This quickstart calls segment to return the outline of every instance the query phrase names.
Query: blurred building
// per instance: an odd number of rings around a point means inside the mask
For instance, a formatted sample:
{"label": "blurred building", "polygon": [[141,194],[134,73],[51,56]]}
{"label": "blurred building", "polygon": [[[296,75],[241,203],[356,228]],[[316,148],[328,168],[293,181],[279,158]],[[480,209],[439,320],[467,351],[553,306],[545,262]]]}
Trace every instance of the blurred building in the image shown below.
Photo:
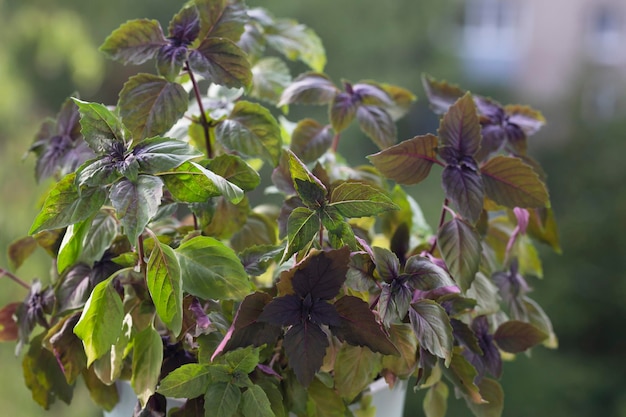
{"label": "blurred building", "polygon": [[601,118],[609,118],[615,116],[626,88],[626,0],[464,0],[462,4],[459,32],[460,36],[459,49],[466,75],[478,82],[511,86],[521,95],[546,104],[559,102],[576,94],[580,95],[582,112]]}

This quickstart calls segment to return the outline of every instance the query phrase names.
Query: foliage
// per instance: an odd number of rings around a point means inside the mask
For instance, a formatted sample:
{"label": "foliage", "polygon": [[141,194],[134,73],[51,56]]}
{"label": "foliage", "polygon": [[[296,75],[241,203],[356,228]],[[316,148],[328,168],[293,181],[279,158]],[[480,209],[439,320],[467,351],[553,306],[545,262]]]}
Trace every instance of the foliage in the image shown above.
{"label": "foliage", "polygon": [[[56,397],[69,404],[76,379],[82,376],[95,401],[107,410],[114,406],[113,381],[129,379],[139,401],[136,416],[165,413],[163,396],[186,398],[188,403],[173,415],[303,415],[314,409],[318,415],[350,415],[348,406],[373,379],[381,375],[392,385],[398,378],[417,377],[417,388],[429,389],[424,405],[426,415],[443,415],[451,384],[476,416],[501,415],[504,395],[499,382],[503,358],[540,345],[557,346],[551,323],[539,305],[530,298],[524,275],[541,275],[540,263],[530,237],[560,248],[540,165],[526,154],[526,139],[545,123],[540,113],[526,106],[506,106],[424,75],[424,88],[434,111],[442,114],[439,131],[397,143],[395,121],[406,114],[416,97],[404,88],[372,81],[344,82],[341,90],[323,73],[326,57],[320,40],[311,29],[292,20],[277,19],[261,8],[248,9],[240,1],[196,0],[183,6],[165,31],[157,20],[139,19],[124,23],[105,40],[100,51],[126,65],[154,60],[157,74],[138,73],[127,80],[114,107],[73,98],[64,103],[56,120],[44,123],[31,149],[37,158],[37,179],[55,178],[28,235],[11,246],[9,257],[16,270],[39,245],[51,255],[54,269],[50,282],[28,284],[6,269],[1,274],[30,289],[25,301],[0,309],[1,340],[18,340],[18,352],[28,344],[24,359],[25,378],[35,401],[47,409]],[[445,199],[435,234],[424,224],[418,204],[401,186],[420,182],[432,174],[434,165],[440,166]],[[337,151],[342,131],[354,121],[381,151],[369,156],[370,166],[349,166]],[[305,118],[291,129],[274,116],[295,104],[328,105],[328,122]],[[292,80],[287,59],[302,61],[310,70]],[[266,194],[250,193],[264,185]]]}

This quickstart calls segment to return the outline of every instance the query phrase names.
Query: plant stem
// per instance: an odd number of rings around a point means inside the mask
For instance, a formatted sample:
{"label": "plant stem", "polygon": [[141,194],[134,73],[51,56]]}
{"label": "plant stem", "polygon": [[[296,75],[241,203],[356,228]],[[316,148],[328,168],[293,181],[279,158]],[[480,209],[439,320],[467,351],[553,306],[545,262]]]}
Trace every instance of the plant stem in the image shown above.
{"label": "plant stem", "polygon": [[23,287],[28,290],[30,290],[31,286],[27,283],[12,273],[2,268],[0,268],[0,277],[5,276]]}
{"label": "plant stem", "polygon": [[334,135],[331,147],[332,152],[335,153],[336,153],[338,148],[340,137],[341,136],[339,132]]}
{"label": "plant stem", "polygon": [[320,221],[319,239],[319,241],[320,249],[324,248],[323,247],[323,238],[324,230],[323,225]]}
{"label": "plant stem", "polygon": [[213,153],[210,138],[210,124],[207,118],[202,101],[201,95],[198,84],[196,80],[192,70],[190,68],[189,63],[187,60],[185,63],[185,69],[188,73],[193,86],[194,93],[200,110],[201,123],[203,127],[206,148],[207,152],[207,156],[209,159],[213,158]]}
{"label": "plant stem", "polygon": [[137,245],[138,251],[139,261],[140,271],[144,278],[145,279],[146,279],[147,269],[147,265],[145,260],[144,247],[144,240],[142,235],[140,235],[138,239],[138,247]]}
{"label": "plant stem", "polygon": [[[445,221],[446,215],[446,214],[448,210],[449,199],[445,197],[442,207],[439,223],[437,229],[437,231],[442,227]],[[428,253],[432,254],[434,251],[436,247],[437,243],[437,238],[435,235],[435,238],[430,249],[429,249]]]}

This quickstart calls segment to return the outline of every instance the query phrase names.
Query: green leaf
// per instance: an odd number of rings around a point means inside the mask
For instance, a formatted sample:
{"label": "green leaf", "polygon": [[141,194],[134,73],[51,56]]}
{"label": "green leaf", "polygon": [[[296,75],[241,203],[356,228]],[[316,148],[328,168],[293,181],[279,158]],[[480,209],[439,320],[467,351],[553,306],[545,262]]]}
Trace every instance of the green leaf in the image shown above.
{"label": "green leaf", "polygon": [[142,233],[145,227],[157,212],[160,205],[163,192],[163,183],[158,177],[147,175],[140,175],[135,183],[127,179],[123,179],[113,185],[110,192],[110,198],[119,218],[131,243],[134,244]]}
{"label": "green leaf", "polygon": [[436,114],[444,114],[450,107],[454,103],[465,94],[465,91],[461,89],[456,85],[448,83],[444,81],[438,81],[426,74],[422,74],[422,82],[432,109]]}
{"label": "green leaf", "polygon": [[501,417],[504,407],[504,392],[499,382],[493,379],[488,378],[484,378],[477,384],[481,395],[486,402],[482,404],[477,404],[471,401],[467,401],[468,407],[476,417]]}
{"label": "green leaf", "polygon": [[84,239],[91,225],[91,219],[88,219],[68,226],[60,246],[57,258],[57,270],[60,274],[68,267],[74,264],[79,258],[82,252]]}
{"label": "green leaf", "polygon": [[245,7],[243,2],[228,0],[195,0],[194,2],[199,13],[201,25],[198,39],[204,39],[208,37],[215,38],[227,38],[235,42],[239,39],[244,30],[244,25],[248,19]]}
{"label": "green leaf", "polygon": [[561,253],[560,240],[553,210],[550,206],[546,208],[528,210],[530,217],[528,227],[528,234],[532,237],[542,242],[551,246],[557,253]]}
{"label": "green leaf", "polygon": [[180,266],[174,250],[167,245],[157,241],[148,261],[147,270],[147,286],[158,315],[168,328],[173,332],[174,336],[178,336],[182,328],[183,308],[182,276]]}
{"label": "green leaf", "polygon": [[304,207],[299,207],[293,210],[289,216],[287,227],[288,239],[288,246],[285,252],[283,259],[288,259],[295,253],[307,246],[311,242],[315,235],[319,230],[320,226],[320,220],[317,214],[309,209]]}
{"label": "green leaf", "polygon": [[[107,157],[87,161],[81,166],[78,169],[76,173],[77,179],[77,183],[79,187],[87,186],[92,187],[107,186],[118,180],[122,175],[119,171],[119,164]],[[137,166],[135,161],[133,165]]]}
{"label": "green leaf", "polygon": [[265,57],[256,62],[252,68],[252,87],[250,91],[250,96],[276,104],[278,102],[284,89],[291,83],[291,74],[285,62],[278,58],[274,57]]}
{"label": "green leaf", "polygon": [[217,140],[225,147],[247,156],[256,158],[260,157],[270,162],[274,166],[278,165],[281,151],[281,134],[279,124],[267,109],[258,104],[245,101],[237,101],[229,117],[218,124],[215,132]]}
{"label": "green leaf", "polygon": [[387,355],[383,357],[383,368],[388,370],[401,378],[406,378],[413,373],[417,365],[417,361],[418,341],[409,323],[392,323],[388,330],[392,342],[397,348],[401,356],[393,356]]}
{"label": "green leaf", "polygon": [[315,209],[322,205],[322,204],[326,198],[327,190],[323,183],[310,172],[303,162],[298,159],[292,151],[285,151],[289,162],[289,170],[293,183],[295,189],[298,195],[307,206],[313,209]]}
{"label": "green leaf", "polygon": [[109,35],[100,47],[101,51],[110,58],[121,62],[124,64],[140,64],[155,56],[159,49],[167,43],[161,27],[157,20],[140,19],[136,19],[123,24]]}
{"label": "green leaf", "polygon": [[185,364],[175,369],[166,376],[160,383],[157,391],[161,394],[167,397],[182,398],[194,398],[203,395],[207,390],[211,380],[210,375],[209,365],[201,364],[192,363]]}
{"label": "green leaf", "polygon": [[447,385],[444,382],[440,381],[429,388],[423,400],[423,409],[426,417],[445,417],[447,409],[447,402],[449,394],[449,390]]}
{"label": "green leaf", "polygon": [[422,348],[426,349],[434,355],[444,359],[447,368],[452,360],[452,351],[454,340],[449,318],[445,310],[438,304],[434,301],[427,299],[422,299],[410,305],[409,316],[414,331]]}
{"label": "green leaf", "polygon": [[500,349],[506,352],[513,353],[519,353],[541,343],[547,339],[549,335],[537,327],[532,324],[515,320],[510,320],[500,325],[494,334],[494,340]]}
{"label": "green leaf", "polygon": [[336,391],[326,385],[318,378],[315,378],[306,391],[308,395],[306,406],[306,413],[302,415],[313,416],[336,417],[345,417],[347,410],[347,408],[343,400]]}
{"label": "green leaf", "polygon": [[151,395],[156,392],[156,388],[159,378],[163,357],[163,343],[159,334],[152,326],[148,326],[134,337],[133,344],[132,372],[131,385],[139,400],[143,409]]}
{"label": "green leaf", "polygon": [[463,97],[457,100],[448,110],[441,121],[438,133],[441,144],[456,151],[456,155],[459,159],[463,156],[472,156],[478,151],[482,137],[480,124],[476,106],[470,93],[466,93]]}
{"label": "green leaf", "polygon": [[191,70],[201,75],[211,82],[217,84],[233,88],[247,87],[252,81],[252,76],[251,67],[246,54],[232,41],[226,38],[207,38],[195,49],[190,51],[189,58],[189,63]]}
{"label": "green leaf", "polygon": [[373,187],[363,183],[351,182],[344,182],[333,189],[330,200],[329,206],[336,208],[342,215],[350,218],[359,217],[375,216],[386,211],[395,210],[399,208],[385,193]]}
{"label": "green leaf", "polygon": [[291,60],[300,60],[315,71],[322,72],[326,64],[326,54],[321,40],[313,30],[302,24],[290,19],[277,19],[269,26],[265,27],[265,39],[267,44],[281,53]]}
{"label": "green leaf", "polygon": [[548,348],[554,349],[558,348],[558,340],[556,335],[554,332],[552,324],[550,319],[545,312],[537,302],[527,297],[524,297],[523,302],[528,315],[528,321],[533,325],[549,336],[543,343],[544,346]]}
{"label": "green leaf", "polygon": [[[216,184],[215,184],[198,168],[188,161],[176,168],[164,173],[160,177],[175,200],[188,203],[205,203],[212,197],[216,197],[222,195],[222,193]],[[218,175],[211,175],[217,178],[220,183]],[[228,186],[228,184],[223,185]]]}
{"label": "green leaf", "polygon": [[302,104],[323,105],[331,102],[339,91],[330,79],[324,74],[320,73],[310,72],[301,75],[292,82],[282,93],[278,106],[283,106],[289,104]]}
{"label": "green leaf", "polygon": [[203,213],[193,206],[194,212],[202,214],[197,216],[201,223],[201,227],[204,234],[219,239],[225,239],[232,238],[234,234],[242,230],[246,223],[250,212],[249,201],[247,197],[237,204],[233,204],[222,197],[218,197],[211,208],[209,212]]}
{"label": "green leaf", "polygon": [[387,111],[380,107],[371,105],[362,105],[357,108],[356,115],[361,130],[382,150],[387,148],[395,144],[397,140],[397,133],[395,123]]}
{"label": "green leaf", "polygon": [[67,383],[55,356],[49,351],[43,347],[42,342],[44,334],[41,334],[31,340],[28,351],[24,357],[22,364],[24,379],[25,384],[31,392],[33,400],[45,409],[48,410],[55,401],[57,397],[69,405],[73,395],[73,387]]}
{"label": "green leaf", "polygon": [[35,219],[28,234],[32,235],[45,230],[56,229],[77,223],[88,218],[99,210],[106,200],[106,191],[102,187],[88,188],[79,191],[75,183],[76,174],[72,173],[67,175],[62,179],[51,189],[46,198],[43,207]]}
{"label": "green leaf", "polygon": [[228,299],[241,300],[251,291],[251,285],[249,279],[237,255],[229,248],[219,241],[210,237],[198,236],[184,242],[175,251],[180,263],[183,279],[183,286],[184,290],[203,299]]}
{"label": "green leaf", "polygon": [[499,204],[512,208],[516,207],[529,208],[541,208],[549,206],[549,196],[545,185],[533,169],[518,158],[499,155],[491,159],[481,167],[481,171],[485,190],[488,196]]}
{"label": "green leaf", "polygon": [[328,232],[328,236],[332,247],[338,249],[346,245],[353,250],[358,250],[355,237],[352,228],[341,213],[336,208],[329,206],[327,206],[317,212],[324,227]]}
{"label": "green leaf", "polygon": [[122,326],[124,315],[122,302],[119,295],[111,283],[113,276],[95,286],[83,310],[79,320],[74,328],[74,332],[78,337],[82,339],[87,357],[87,366],[89,366],[97,359],[105,354],[117,340],[122,330]]}
{"label": "green leaf", "polygon": [[222,177],[207,169],[198,163],[191,162],[191,165],[197,169],[217,188],[221,195],[225,197],[230,202],[234,204],[238,204],[244,199],[244,191],[236,185],[226,180]]}
{"label": "green leaf", "polygon": [[118,232],[118,227],[117,222],[109,210],[101,210],[94,218],[82,242],[82,252],[79,257],[79,260],[86,263],[90,266],[93,266],[95,262],[99,261],[113,242]]}
{"label": "green leaf", "polygon": [[470,287],[466,292],[466,296],[470,298],[475,299],[477,303],[474,311],[476,315],[483,315],[492,314],[500,310],[500,303],[499,305],[500,298],[498,289],[495,285],[486,275],[481,272],[477,272],[475,278]]}
{"label": "green leaf", "polygon": [[384,176],[401,184],[416,184],[428,177],[433,163],[438,163],[436,156],[437,146],[438,140],[436,136],[430,134],[422,136],[417,136],[385,149],[375,154],[367,156],[370,161]]}
{"label": "green leaf", "polygon": [[242,400],[242,412],[244,417],[276,417],[272,409],[270,401],[264,390],[258,385],[252,385],[243,393]]}
{"label": "green leaf", "polygon": [[261,180],[260,176],[256,170],[249,165],[241,158],[235,155],[226,154],[222,154],[208,161],[206,167],[213,172],[245,191],[250,191],[254,189],[260,184]]}
{"label": "green leaf", "polygon": [[139,165],[141,172],[151,174],[156,174],[173,169],[179,166],[190,159],[202,156],[202,154],[185,142],[175,139],[159,137],[152,138],[143,140],[132,148],[132,153]]}
{"label": "green leaf", "polygon": [[473,227],[461,218],[454,218],[442,226],[438,233],[437,244],[450,273],[464,293],[471,285],[479,268],[482,250],[481,240],[480,236]]}
{"label": "green leaf", "polygon": [[130,130],[135,141],[165,133],[183,116],[188,106],[188,94],[181,85],[152,74],[141,73],[129,78],[119,93],[118,108],[124,124]]}
{"label": "green leaf", "polygon": [[314,119],[307,118],[298,122],[292,134],[290,146],[291,151],[301,159],[305,163],[313,162],[325,153],[332,144],[334,133],[329,125],[322,125]]}
{"label": "green leaf", "polygon": [[17,270],[28,258],[35,250],[38,246],[37,241],[31,236],[27,236],[12,242],[9,247],[7,253],[8,258],[12,269]]}
{"label": "green leaf", "polygon": [[88,390],[91,398],[93,402],[107,411],[111,411],[118,404],[120,397],[116,386],[112,384],[108,385],[102,382],[92,367],[83,371],[83,379]]}
{"label": "green leaf", "polygon": [[376,376],[382,369],[382,364],[380,359],[380,355],[373,352],[369,348],[351,346],[344,343],[341,347],[335,359],[334,372],[335,388],[342,398],[350,402],[365,389],[374,380]]}
{"label": "green leaf", "polygon": [[210,384],[204,396],[205,417],[232,417],[238,409],[241,399],[241,389],[232,383],[218,382],[219,383]]}
{"label": "green leaf", "polygon": [[72,98],[79,108],[81,132],[85,140],[91,149],[98,154],[106,154],[116,151],[121,143],[125,147],[126,142],[130,141],[129,133],[124,126],[118,116],[102,104],[86,102],[75,98]]}
{"label": "green leaf", "polygon": [[460,352],[456,351],[453,356],[449,367],[446,367],[442,369],[444,376],[457,388],[465,395],[467,399],[476,404],[481,404],[485,402],[479,391],[479,390],[474,381],[477,375],[477,371]]}
{"label": "green leaf", "polygon": [[232,370],[232,374],[239,373],[248,374],[254,371],[259,362],[259,356],[260,348],[256,348],[249,346],[242,349],[236,349],[225,354],[223,358]]}

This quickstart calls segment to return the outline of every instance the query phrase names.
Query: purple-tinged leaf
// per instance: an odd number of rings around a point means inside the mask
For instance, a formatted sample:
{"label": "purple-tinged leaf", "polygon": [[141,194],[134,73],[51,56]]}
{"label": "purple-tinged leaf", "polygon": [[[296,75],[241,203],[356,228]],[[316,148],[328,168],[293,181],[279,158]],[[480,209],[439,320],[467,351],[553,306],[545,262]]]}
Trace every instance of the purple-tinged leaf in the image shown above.
{"label": "purple-tinged leaf", "polygon": [[123,125],[121,119],[104,105],[97,103],[91,103],[72,98],[79,108],[80,118],[81,132],[89,146],[96,154],[122,153],[130,139],[130,134]]}
{"label": "purple-tinged leaf", "polygon": [[372,248],[374,256],[374,262],[376,266],[376,270],[381,278],[388,283],[397,278],[400,272],[400,262],[395,254],[387,249],[376,246]]}
{"label": "purple-tinged leaf", "polygon": [[191,70],[198,73],[211,82],[217,84],[232,88],[248,87],[252,80],[252,74],[250,64],[245,53],[231,40],[224,38],[207,38],[195,49],[191,50],[189,56],[189,63]]}
{"label": "purple-tinged leaf", "polygon": [[337,326],[330,326],[331,332],[341,340],[353,345],[366,346],[372,350],[387,355],[398,355],[399,353],[397,349],[382,329],[366,302],[354,296],[343,296],[333,304],[341,318],[341,325]]}
{"label": "purple-tinged leaf", "polygon": [[373,85],[384,91],[391,100],[391,103],[383,106],[390,115],[394,121],[399,119],[408,113],[412,104],[418,99],[413,93],[408,90],[391,84],[371,82],[365,82]]}
{"label": "purple-tinged leaf", "polygon": [[238,0],[195,0],[194,2],[199,13],[200,19],[200,31],[198,38],[202,40],[206,38],[227,38],[234,42],[237,42],[244,30],[244,25],[248,19],[243,2]]}
{"label": "purple-tinged leaf", "polygon": [[411,309],[409,309],[409,317],[410,321],[421,347],[429,351],[434,355],[444,359],[447,367],[452,359],[452,351],[454,339],[452,333],[452,328],[450,324],[450,320],[445,310],[438,304],[431,300],[419,300],[411,304]]}
{"label": "purple-tinged leaf", "polygon": [[181,46],[167,45],[162,47],[157,54],[157,63],[156,63],[158,74],[164,77],[169,81],[174,81],[180,74],[185,62],[187,59],[189,50],[188,50],[187,46]]}
{"label": "purple-tinged leaf", "polygon": [[300,75],[282,93],[278,106],[283,106],[289,104],[303,104],[322,105],[330,103],[339,92],[337,88],[329,78],[325,75],[320,73],[311,72]]}
{"label": "purple-tinged leaf", "polygon": [[[450,323],[452,327],[455,340],[460,345],[466,348],[463,353],[468,357],[467,353],[482,355],[483,351],[480,346],[477,336],[469,325],[458,319],[450,318]],[[467,359],[475,365],[470,358]]]}
{"label": "purple-tinged leaf", "polygon": [[288,360],[289,365],[294,371],[298,380],[303,386],[308,387],[313,380],[315,374],[322,366],[327,347],[329,346],[328,337],[320,326],[309,321],[292,326],[286,334],[283,343]]}
{"label": "purple-tinged leaf", "polygon": [[312,174],[303,162],[299,160],[297,156],[292,151],[285,151],[285,153],[288,157],[290,174],[293,181],[294,187],[298,195],[307,206],[312,209],[318,209],[326,199],[327,190],[323,183]]}
{"label": "purple-tinged leaf", "polygon": [[307,118],[300,121],[296,126],[292,134],[290,147],[291,151],[305,163],[313,162],[325,153],[331,145],[334,135],[333,131],[329,125],[322,125],[314,119]]}
{"label": "purple-tinged leaf", "polygon": [[363,105],[358,107],[356,115],[361,130],[382,150],[383,150],[395,144],[397,140],[397,133],[395,123],[387,111],[380,107],[371,105]]}
{"label": "purple-tinged leaf", "polygon": [[525,321],[527,320],[527,312],[525,307],[524,298],[530,289],[523,276],[518,273],[518,266],[517,259],[514,259],[512,263],[509,271],[503,272],[497,272],[493,274],[492,279],[494,283],[498,287],[500,296],[508,308],[511,316],[515,319]]}
{"label": "purple-tinged leaf", "polygon": [[481,350],[479,360],[482,365],[482,370],[475,362],[474,364],[479,372],[480,377],[484,376],[484,371],[486,371],[494,377],[496,378],[500,378],[502,371],[502,360],[500,352],[494,343],[494,336],[490,333],[489,324],[486,316],[480,316],[475,318],[471,326],[477,338],[480,349]]}
{"label": "purple-tinged leaf", "polygon": [[478,151],[481,140],[481,129],[477,109],[470,93],[466,93],[463,97],[457,100],[449,109],[443,117],[441,121],[438,133],[441,144],[454,150],[457,154],[459,159],[465,156],[471,157]]}
{"label": "purple-tinged leaf", "polygon": [[524,297],[525,308],[528,314],[528,322],[532,324],[545,333],[549,335],[547,339],[542,343],[546,347],[552,349],[558,348],[558,339],[555,333],[550,319],[540,305],[535,301],[527,297]]}
{"label": "purple-tinged leaf", "polygon": [[417,339],[409,323],[394,323],[389,326],[388,330],[391,340],[400,352],[400,356],[393,356],[387,355],[383,357],[383,368],[395,375],[401,378],[407,377],[415,372],[417,366],[419,349]]}
{"label": "purple-tinged leaf", "polygon": [[494,340],[499,347],[506,352],[513,353],[519,353],[539,344],[546,340],[549,335],[532,324],[515,320],[511,320],[500,325],[494,334]]}
{"label": "purple-tinged leaf", "polygon": [[229,332],[230,336],[227,335],[222,343],[216,350],[214,356],[218,355],[223,350],[230,350],[251,345],[258,347],[264,344],[274,344],[282,332],[281,327],[265,322],[260,322],[258,319],[266,305],[272,300],[271,296],[265,293],[255,292],[245,297],[238,309]]}
{"label": "purple-tinged leaf", "polygon": [[7,253],[12,270],[17,270],[30,256],[35,250],[38,246],[37,241],[31,236],[27,236],[12,242],[9,247]]}
{"label": "purple-tinged leaf", "polygon": [[156,174],[170,170],[179,166],[191,159],[201,156],[203,154],[193,148],[185,142],[176,139],[157,137],[154,137],[144,140],[132,148],[132,153],[139,165],[141,172],[152,174]]}
{"label": "purple-tinged leaf", "polygon": [[382,289],[378,303],[379,313],[383,322],[387,327],[394,323],[402,322],[407,314],[412,300],[413,292],[406,283],[399,279],[393,281],[390,283],[384,283]]}
{"label": "purple-tinged leaf", "polygon": [[437,137],[431,134],[421,136],[417,136],[385,149],[375,154],[367,156],[370,161],[384,176],[401,184],[416,184],[428,177],[433,163],[440,163],[437,159],[437,145],[438,141]]}
{"label": "purple-tinged leaf", "polygon": [[140,64],[154,57],[158,50],[167,43],[161,27],[157,20],[137,19],[122,24],[118,29],[114,30],[100,47],[101,51],[110,58],[119,61],[124,64]]}
{"label": "purple-tinged leaf", "polygon": [[450,84],[444,81],[438,81],[426,74],[422,74],[422,82],[430,104],[431,109],[438,114],[443,114],[460,98],[465,94],[465,91],[453,84]]}
{"label": "purple-tinged leaf", "polygon": [[161,198],[163,194],[163,183],[161,179],[157,177],[148,175],[140,175],[135,183],[127,179],[123,179],[115,184],[111,187],[110,196],[111,202],[117,213],[125,229],[126,234],[131,242],[137,242],[138,237],[142,234],[145,227],[156,214],[161,203]]}
{"label": "purple-tinged leaf", "polygon": [[334,306],[325,300],[312,300],[312,303],[310,307],[307,298],[311,298],[309,294],[304,300],[303,306],[305,311],[309,310],[309,318],[313,323],[329,325],[340,325],[340,318]]}
{"label": "purple-tinged leaf", "polygon": [[260,157],[271,163],[274,167],[278,165],[281,154],[281,136],[280,127],[277,121],[267,109],[259,104],[245,101],[238,101],[229,116],[218,124],[215,131],[217,140],[228,149],[253,158]]}
{"label": "purple-tinged leaf", "polygon": [[485,191],[488,196],[499,204],[512,208],[516,207],[529,208],[541,208],[549,206],[549,196],[545,185],[531,167],[518,158],[503,156],[496,156],[488,161],[481,169]]}
{"label": "purple-tinged leaf", "polygon": [[43,342],[44,346],[54,354],[58,361],[64,374],[68,384],[73,384],[81,373],[86,367],[87,359],[82,342],[73,332],[74,327],[77,323],[80,316],[80,311],[65,317],[49,330],[45,337]]}
{"label": "purple-tinged leaf", "polygon": [[344,182],[334,188],[331,194],[329,206],[338,210],[343,216],[351,218],[362,217],[375,216],[381,213],[392,210],[397,210],[398,206],[382,191],[365,183],[353,182]]}
{"label": "purple-tinged leaf", "polygon": [[338,133],[346,129],[354,119],[356,115],[356,111],[359,103],[355,101],[352,95],[344,92],[339,92],[334,98],[330,107],[330,118],[333,129]]}
{"label": "purple-tinged leaf", "polygon": [[383,88],[375,84],[366,82],[364,83],[358,83],[351,86],[351,93],[354,98],[353,100],[366,105],[371,105],[386,108],[392,106],[394,103],[391,98]]}
{"label": "purple-tinged leaf", "polygon": [[203,330],[208,329],[211,324],[211,321],[200,302],[196,297],[191,297],[191,301],[189,305],[188,309],[193,315],[194,320],[198,327]]}
{"label": "purple-tinged leaf", "polygon": [[309,293],[313,299],[330,300],[338,294],[341,287],[345,281],[350,259],[350,251],[348,247],[344,247],[338,250],[322,251],[312,251],[295,269],[292,280],[292,285],[296,294],[304,298]]}
{"label": "purple-tinged leaf", "polygon": [[403,274],[406,278],[409,285],[414,289],[425,291],[429,291],[438,288],[455,286],[456,284],[451,278],[447,271],[431,261],[427,258],[415,255],[407,259]]}
{"label": "purple-tinged leaf", "polygon": [[13,317],[21,303],[17,302],[6,305],[0,309],[0,342],[12,341],[16,341],[18,338],[18,326],[16,322]]}
{"label": "purple-tinged leaf", "polygon": [[450,273],[464,293],[471,286],[479,267],[482,249],[481,240],[480,236],[472,226],[465,221],[459,218],[454,218],[442,226],[438,233],[437,244]]}
{"label": "purple-tinged leaf", "polygon": [[257,320],[261,322],[265,322],[280,326],[286,326],[295,325],[304,321],[302,317],[303,301],[300,296],[288,294],[288,295],[275,298],[266,305]]}
{"label": "purple-tinged leaf", "polygon": [[454,317],[470,312],[476,308],[477,302],[476,300],[472,298],[464,297],[457,293],[449,293],[438,298],[437,301],[446,311],[450,317]]}
{"label": "purple-tinged leaf", "polygon": [[462,163],[458,165],[447,165],[444,169],[442,175],[442,185],[446,196],[461,215],[473,224],[478,220],[483,209],[484,200],[483,181],[480,172],[476,169],[474,161],[470,163]]}
{"label": "purple-tinged leaf", "polygon": [[200,20],[197,8],[189,6],[182,9],[174,16],[170,22],[168,27],[169,37],[174,39],[179,45],[190,45],[198,36],[200,29]]}
{"label": "purple-tinged leaf", "polygon": [[504,110],[508,118],[509,123],[519,126],[523,131],[526,136],[532,135],[538,131],[547,122],[540,112],[528,106],[520,105],[504,105]]}

